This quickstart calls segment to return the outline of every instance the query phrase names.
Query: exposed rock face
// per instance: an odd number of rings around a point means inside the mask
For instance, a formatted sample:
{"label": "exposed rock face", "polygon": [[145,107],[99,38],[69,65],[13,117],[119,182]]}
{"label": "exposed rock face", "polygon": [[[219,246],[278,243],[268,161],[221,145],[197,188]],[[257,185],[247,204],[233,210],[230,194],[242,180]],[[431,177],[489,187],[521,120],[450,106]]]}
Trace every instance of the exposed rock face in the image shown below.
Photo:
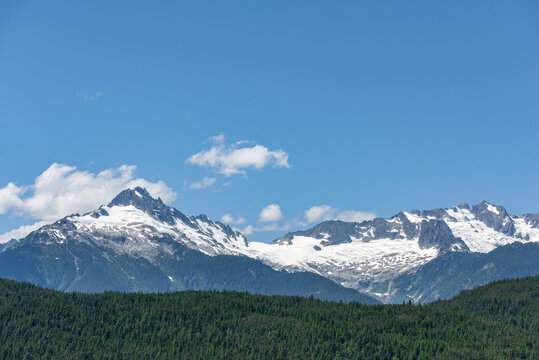
{"label": "exposed rock face", "polygon": [[442,220],[423,220],[421,223],[421,230],[418,241],[420,248],[430,248],[434,247],[443,252],[454,250],[469,251],[468,246],[459,238],[455,237],[446,223]]}
{"label": "exposed rock face", "polygon": [[523,217],[526,223],[537,229],[539,229],[539,214],[524,214]]}
{"label": "exposed rock face", "polygon": [[153,199],[145,189],[137,188],[123,191],[107,205],[84,215],[74,214],[31,233],[23,239],[5,244],[6,250],[0,253],[0,277],[5,277],[66,291],[100,292],[109,290],[162,292],[189,289],[225,289],[251,292],[255,293],[309,296],[327,300],[357,301],[371,304],[377,301],[352,289],[346,288],[319,275],[305,272],[291,273],[277,271],[257,260],[238,255],[233,249],[248,247],[244,236],[226,225],[210,220],[206,215],[186,216],[177,210],[167,206],[159,199]]}
{"label": "exposed rock face", "polygon": [[393,279],[377,284],[372,290],[387,302],[399,303],[410,300],[423,303],[434,301],[440,299],[448,299],[458,294],[461,290],[470,289],[497,280],[539,275],[537,260],[539,256],[539,243],[528,243],[524,244],[518,242],[502,246],[488,253],[456,252],[448,252],[418,268],[400,275]]}
{"label": "exposed rock face", "polygon": [[493,229],[503,234],[511,236],[515,235],[515,226],[514,222],[512,218],[507,212],[504,207],[490,204],[484,201],[473,207],[471,211],[475,216],[478,219]]}
{"label": "exposed rock face", "polygon": [[355,239],[366,242],[382,239],[407,239],[412,240],[417,237],[421,248],[435,248],[441,251],[455,250],[468,251],[466,244],[460,239],[454,236],[444,220],[436,220],[444,217],[456,220],[447,216],[444,209],[439,209],[428,211],[421,211],[415,210],[410,213],[422,218],[432,218],[436,215],[436,219],[417,222],[411,222],[403,211],[390,219],[378,218],[360,223],[355,223],[339,221],[325,221],[308,230],[288,233],[283,237],[273,241],[274,244],[291,244],[294,237],[301,236],[322,240],[319,245],[328,246],[350,243]]}
{"label": "exposed rock face", "polygon": [[[325,221],[307,230],[289,233],[271,243],[248,242],[241,233],[222,223],[213,221],[205,215],[188,216],[152,197],[144,188],[124,190],[107,205],[87,214],[75,214],[38,229],[19,241],[13,241],[0,247],[0,276],[5,276],[63,290],[94,291],[111,290],[134,291],[167,291],[185,289],[213,289],[224,288],[266,293],[313,295],[329,299],[359,299],[357,290],[376,295],[385,301],[396,301],[403,297],[419,299],[405,289],[412,283],[398,280],[422,270],[422,276],[414,278],[412,287],[424,295],[421,299],[431,299],[449,289],[440,282],[444,271],[450,271],[458,276],[464,276],[457,271],[461,259],[474,259],[506,245],[518,242],[539,243],[539,215],[527,214],[520,217],[511,215],[502,207],[483,202],[472,207],[465,204],[445,209],[403,211],[390,218],[378,218],[360,223],[337,221]],[[504,256],[502,261],[517,263],[521,260]],[[452,283],[453,289],[467,285],[466,281]],[[313,283],[303,287],[298,279],[303,279]],[[506,269],[499,263],[494,263],[497,269]],[[429,272],[439,274],[436,278],[428,276]],[[496,276],[502,276],[505,270],[499,270]],[[328,285],[327,278],[338,284]],[[535,262],[535,268],[539,273],[539,263]]]}
{"label": "exposed rock face", "polygon": [[[390,218],[380,218],[359,223],[348,223],[340,221],[326,221],[307,230],[288,233],[285,237],[275,240],[273,245],[283,249],[274,250],[270,248],[261,249],[264,254],[250,254],[262,259],[276,268],[280,266],[290,271],[306,270],[320,273],[335,281],[364,291],[375,292],[376,284],[383,283],[409,271],[413,271],[449,253],[487,253],[501,246],[517,242],[539,242],[539,215],[528,214],[521,217],[508,214],[503,207],[483,202],[472,207],[465,203],[446,209],[422,210],[413,210],[409,212],[401,212]],[[280,253],[295,254],[292,262],[290,256],[281,258]],[[317,251],[311,253],[310,248]]]}

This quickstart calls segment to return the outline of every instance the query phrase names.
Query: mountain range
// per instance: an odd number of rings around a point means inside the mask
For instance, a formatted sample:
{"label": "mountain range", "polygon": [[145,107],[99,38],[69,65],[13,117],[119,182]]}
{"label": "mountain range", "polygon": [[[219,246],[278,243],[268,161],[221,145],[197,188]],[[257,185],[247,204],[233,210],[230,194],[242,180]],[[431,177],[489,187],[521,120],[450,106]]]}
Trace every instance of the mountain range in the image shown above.
{"label": "mountain range", "polygon": [[108,290],[160,292],[190,289],[229,289],[256,293],[310,296],[328,300],[358,301],[367,303],[404,301],[425,302],[453,296],[463,289],[468,289],[497,279],[539,275],[539,214],[511,215],[502,207],[484,201],[472,207],[466,204],[445,209],[404,211],[390,218],[379,218],[359,223],[336,221],[325,221],[307,230],[289,233],[271,243],[249,242],[245,236],[225,224],[210,220],[206,215],[188,216],[152,197],[145,189],[138,187],[122,191],[107,205],[87,214],[74,214],[38,229],[22,239],[4,244],[0,251],[0,276],[65,291],[99,292]]}

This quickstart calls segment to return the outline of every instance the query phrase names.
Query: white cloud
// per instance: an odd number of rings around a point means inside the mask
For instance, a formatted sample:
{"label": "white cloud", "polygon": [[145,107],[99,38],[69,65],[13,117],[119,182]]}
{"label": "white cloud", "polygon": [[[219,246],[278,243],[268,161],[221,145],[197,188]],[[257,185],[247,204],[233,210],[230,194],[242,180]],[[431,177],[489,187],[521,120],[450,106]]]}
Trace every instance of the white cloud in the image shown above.
{"label": "white cloud", "polygon": [[83,95],[82,98],[83,99],[87,101],[93,101],[98,99],[102,96],[102,92],[101,91],[97,91],[95,94],[91,95]]}
{"label": "white cloud", "polygon": [[242,234],[247,235],[251,235],[254,231],[254,229],[252,225],[247,225],[244,229],[240,230],[239,230]]}
{"label": "white cloud", "polygon": [[271,223],[260,227],[254,228],[254,231],[273,232],[271,231],[280,231],[282,230],[278,223]]}
{"label": "white cloud", "polygon": [[226,146],[224,134],[220,134],[209,139],[214,145],[209,150],[204,150],[189,157],[186,161],[187,163],[200,166],[213,168],[223,175],[228,177],[235,174],[245,174],[245,170],[249,168],[261,169],[269,165],[282,168],[290,168],[288,161],[289,154],[282,150],[269,151],[267,147],[261,145],[245,146],[246,142],[242,141]]}
{"label": "white cloud", "polygon": [[0,234],[0,243],[5,243],[12,239],[19,239],[23,238],[33,231],[38,229],[45,225],[51,223],[51,221],[40,221],[30,225],[25,225],[18,228],[2,234]]}
{"label": "white cloud", "polygon": [[261,227],[254,228],[254,231],[262,231],[266,232],[279,231],[288,231],[299,226],[304,226],[305,224],[303,223],[294,221],[294,222],[284,224],[280,225],[279,223],[273,223],[267,224]]}
{"label": "white cloud", "polygon": [[371,220],[375,218],[376,216],[377,215],[373,212],[367,212],[356,210],[345,210],[338,213],[336,218],[337,220],[341,220],[347,222],[361,222],[367,220]]}
{"label": "white cloud", "polygon": [[367,220],[373,220],[377,215],[373,212],[368,212],[357,210],[345,210],[338,212],[338,209],[332,207],[328,205],[321,205],[312,207],[305,211],[304,216],[307,222],[310,223],[319,222],[329,220],[340,220],[348,222],[361,222]]}
{"label": "white cloud", "polygon": [[271,204],[261,210],[259,217],[259,222],[273,222],[281,220],[283,216],[279,205],[277,204]]}
{"label": "white cloud", "polygon": [[272,223],[259,227],[255,227],[251,225],[247,225],[242,229],[234,229],[239,231],[244,235],[250,235],[254,233],[255,232],[262,232],[283,231],[287,231],[282,227],[280,227],[278,223]]}
{"label": "white cloud", "polygon": [[245,235],[249,235],[255,232],[284,232],[301,227],[305,227],[307,224],[303,222],[296,218],[291,222],[283,224],[279,224],[278,222],[274,222],[260,226],[261,227],[255,227],[251,225],[246,226],[243,230],[238,230]]}
{"label": "white cloud", "polygon": [[225,136],[222,132],[221,134],[214,136],[211,137],[207,140],[210,142],[216,143],[219,144],[223,144],[225,140]]}
{"label": "white cloud", "polygon": [[189,184],[189,188],[192,189],[197,189],[195,190],[204,189],[210,187],[216,182],[216,178],[212,177],[205,177],[201,180],[203,181],[195,182],[193,182]]}
{"label": "white cloud", "polygon": [[222,222],[228,224],[241,224],[245,223],[245,219],[243,217],[239,216],[236,218],[234,218],[231,214],[227,213],[222,216],[221,219]]}
{"label": "white cloud", "polygon": [[4,214],[11,209],[20,206],[22,202],[19,197],[23,192],[24,194],[24,189],[10,182],[6,187],[0,189],[0,214]]}
{"label": "white cloud", "polygon": [[319,206],[314,206],[305,211],[304,216],[308,223],[318,222],[331,219],[334,215],[337,210],[328,205],[321,205]]}
{"label": "white cloud", "polygon": [[40,220],[53,221],[74,213],[84,213],[95,209],[101,205],[106,204],[116,195],[124,189],[139,186],[146,188],[152,196],[159,197],[165,202],[172,202],[178,195],[162,181],[153,182],[140,178],[134,178],[135,166],[123,165],[117,168],[106,169],[97,174],[86,171],[80,171],[71,166],[55,163],[37,177],[32,185],[19,187],[11,183],[0,189],[0,214],[5,214],[9,212],[17,216],[24,216]]}
{"label": "white cloud", "polygon": [[[278,204],[272,204],[261,210],[258,222],[265,223],[259,226],[248,225],[242,230],[238,230],[245,235],[249,235],[255,232],[285,232],[300,228],[305,227],[309,224],[330,220],[340,220],[348,222],[361,222],[366,220],[370,220],[376,217],[376,213],[356,210],[344,210],[340,211],[336,208],[326,205],[313,206],[305,211],[303,216],[305,221],[300,217],[295,218],[290,221],[283,223],[278,222],[284,217]],[[234,219],[229,214],[225,214],[222,218],[223,222],[231,222],[227,220]]]}

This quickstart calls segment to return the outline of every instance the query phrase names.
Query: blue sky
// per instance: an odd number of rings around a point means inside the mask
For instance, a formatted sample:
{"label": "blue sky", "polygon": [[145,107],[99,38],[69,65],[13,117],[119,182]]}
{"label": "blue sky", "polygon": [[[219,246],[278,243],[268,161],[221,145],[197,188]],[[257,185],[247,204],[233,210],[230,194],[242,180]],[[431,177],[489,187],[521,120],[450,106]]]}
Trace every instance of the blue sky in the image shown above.
{"label": "blue sky", "polygon": [[[292,228],[308,227],[305,210],[325,204],[325,217],[338,217],[343,214],[390,216],[401,210],[445,207],[463,202],[475,203],[484,199],[503,205],[512,213],[539,212],[539,68],[539,4],[534,1],[375,2],[335,1],[257,2],[222,1],[148,2],[75,2],[5,1],[0,4],[0,206],[0,233],[44,219],[52,200],[60,215],[64,200],[72,202],[65,209],[88,206],[86,190],[78,198],[61,187],[82,176],[90,191],[95,184],[102,195],[117,185],[121,170],[112,175],[113,187],[95,174],[124,165],[137,166],[124,175],[127,182],[141,178],[177,194],[168,201],[186,214],[204,213],[216,220],[227,214],[245,219],[237,228],[252,227],[251,240],[270,241]],[[53,168],[69,178],[42,189],[35,185],[36,178],[56,163],[77,168]],[[212,148],[217,149],[214,167],[187,161],[191,156]],[[260,211],[273,203],[279,206],[281,217],[276,212],[263,223]],[[211,185],[203,189],[190,188],[205,177]],[[239,173],[224,173],[223,161]],[[241,148],[249,160],[235,157]],[[258,144],[258,157],[249,158]]]}

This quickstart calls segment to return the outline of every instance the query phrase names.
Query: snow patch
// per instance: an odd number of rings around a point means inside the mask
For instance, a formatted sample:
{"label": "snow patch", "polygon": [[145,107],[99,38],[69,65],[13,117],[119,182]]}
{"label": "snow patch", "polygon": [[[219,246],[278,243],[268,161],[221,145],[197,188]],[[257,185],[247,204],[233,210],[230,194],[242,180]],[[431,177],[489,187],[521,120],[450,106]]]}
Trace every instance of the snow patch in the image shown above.
{"label": "snow patch", "polygon": [[497,209],[498,208],[492,205],[487,203],[487,210],[490,212],[494,213],[498,215],[500,214],[499,210]]}
{"label": "snow patch", "polygon": [[[472,252],[477,252],[486,253],[491,251],[500,246],[506,245],[517,241],[522,242],[535,241],[539,241],[539,229],[534,229],[521,218],[514,217],[515,226],[517,235],[516,237],[510,236],[499,232],[489,227],[484,223],[476,218],[469,210],[461,208],[454,207],[445,211],[456,220],[446,220],[447,224],[455,236],[461,238]],[[526,241],[526,234],[530,238]]]}

